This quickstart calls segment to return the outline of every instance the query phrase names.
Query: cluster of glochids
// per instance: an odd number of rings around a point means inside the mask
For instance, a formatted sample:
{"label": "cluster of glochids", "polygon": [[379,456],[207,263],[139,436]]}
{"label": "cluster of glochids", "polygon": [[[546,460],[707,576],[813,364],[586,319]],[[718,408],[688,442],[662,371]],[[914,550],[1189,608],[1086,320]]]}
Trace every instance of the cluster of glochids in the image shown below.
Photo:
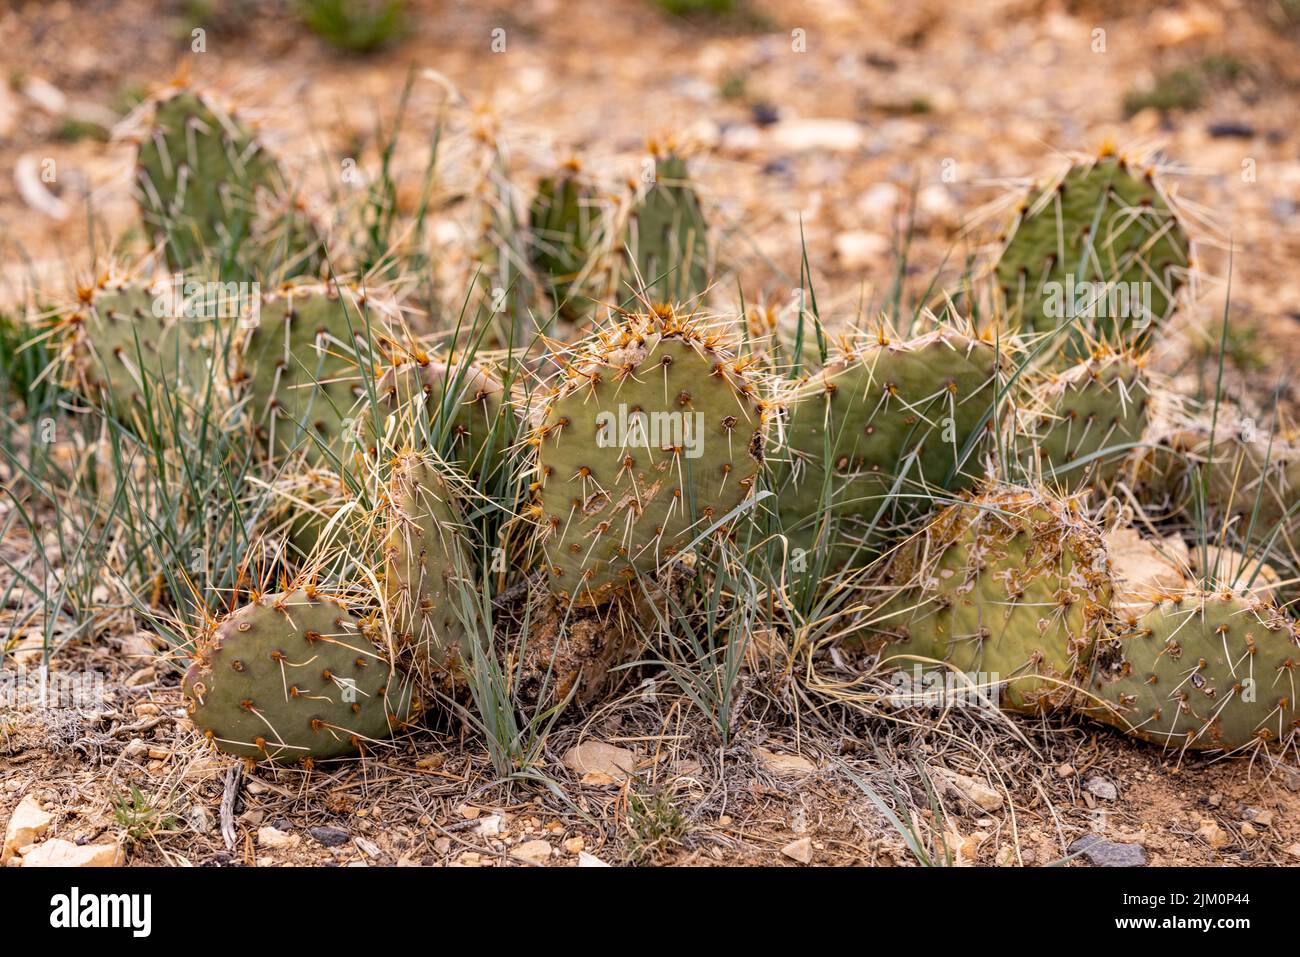
{"label": "cluster of glochids", "polygon": [[[907,336],[884,331],[840,340],[813,369],[793,378],[765,348],[690,304],[705,295],[713,267],[702,208],[676,150],[663,149],[618,216],[573,162],[540,184],[527,216],[527,249],[560,318],[593,330],[547,357],[554,373],[526,399],[511,388],[512,369],[422,346],[401,331],[398,305],[384,293],[313,279],[324,260],[320,224],[288,190],[278,163],[240,121],[205,95],[175,89],[155,99],[152,130],[141,140],[138,179],[144,221],[176,270],[274,264],[274,290],[231,305],[206,284],[175,290],[112,274],[98,278],[58,322],[70,382],[126,422],[168,398],[209,407],[276,469],[274,531],[302,568],[343,541],[375,571],[362,587],[352,578],[327,595],[297,579],[286,591],[261,595],[206,629],[185,682],[195,726],[221,749],[255,759],[290,760],[348,755],[417,717],[432,678],[457,670],[469,631],[458,595],[480,585],[463,502],[502,474],[530,477],[523,512],[536,527],[541,576],[579,626],[591,610],[616,605],[623,616],[659,570],[750,523],[829,569],[886,579],[893,595],[873,618],[888,653],[999,676],[998,703],[1017,712],[1071,707],[1167,746],[1228,748],[1291,736],[1295,631],[1268,596],[1196,584],[1117,603],[1118,577],[1088,498],[1121,480],[1171,515],[1191,512],[1235,527],[1246,544],[1293,543],[1300,455],[1282,442],[1215,438],[1197,416],[1157,417],[1161,388],[1144,367],[1143,349],[1173,312],[1193,261],[1175,201],[1141,165],[1105,150],[1030,191],[1007,231],[993,274],[999,322],[979,329],[944,323]],[[596,305],[630,288],[644,306],[600,322]]]}

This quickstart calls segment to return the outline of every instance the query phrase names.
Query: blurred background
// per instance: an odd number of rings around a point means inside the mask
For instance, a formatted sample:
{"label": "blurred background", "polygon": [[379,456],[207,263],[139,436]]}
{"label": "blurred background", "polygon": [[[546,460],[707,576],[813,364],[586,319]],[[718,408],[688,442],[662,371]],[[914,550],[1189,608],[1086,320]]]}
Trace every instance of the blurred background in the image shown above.
{"label": "blurred background", "polygon": [[852,314],[880,301],[898,269],[897,251],[907,244],[907,277],[924,286],[940,268],[957,270],[993,242],[1018,186],[1052,170],[1062,151],[1094,149],[1109,138],[1123,149],[1155,150],[1172,187],[1194,216],[1202,256],[1201,311],[1209,322],[1221,316],[1228,247],[1233,253],[1234,363],[1249,366],[1261,381],[1282,379],[1300,322],[1299,218],[1300,3],[1295,0],[1198,0],[1140,5],[1107,0],[987,0],[979,3],[722,0],[520,0],[492,3],[439,0],[71,0],[6,4],[0,15],[0,49],[6,50],[0,96],[0,297],[17,297],[37,277],[67,277],[90,268],[92,251],[128,246],[140,229],[131,191],[130,111],[144,96],[179,73],[224,95],[300,177],[306,197],[330,202],[351,169],[372,178],[409,81],[402,137],[390,160],[399,210],[419,203],[435,125],[444,126],[433,242],[442,268],[473,256],[471,223],[457,220],[457,199],[473,189],[475,141],[491,139],[522,190],[573,154],[612,187],[635,174],[651,140],[685,143],[725,260],[752,301],[781,302],[798,282],[804,243],[822,308]]}

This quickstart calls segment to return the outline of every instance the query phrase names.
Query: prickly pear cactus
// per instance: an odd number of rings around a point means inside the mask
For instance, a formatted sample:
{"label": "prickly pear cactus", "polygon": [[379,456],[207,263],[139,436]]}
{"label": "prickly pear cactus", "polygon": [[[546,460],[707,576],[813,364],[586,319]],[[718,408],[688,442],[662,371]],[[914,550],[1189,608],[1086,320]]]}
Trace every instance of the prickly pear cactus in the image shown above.
{"label": "prickly pear cactus", "polygon": [[697,196],[690,183],[685,161],[674,154],[656,158],[654,181],[639,198],[630,215],[625,240],[625,250],[631,275],[628,279],[652,304],[685,302],[696,298],[707,288],[710,268],[706,222]]}
{"label": "prickly pear cactus", "polygon": [[190,718],[200,733],[223,752],[248,758],[288,763],[358,754],[367,744],[387,737],[410,716],[410,693],[366,635],[361,621],[336,599],[304,590],[266,595],[226,617],[199,650],[182,683]]}
{"label": "prickly pear cactus", "polygon": [[399,649],[412,652],[412,664],[422,670],[444,668],[456,662],[464,629],[456,612],[455,589],[476,587],[465,529],[455,502],[456,492],[440,473],[434,461],[418,454],[406,454],[395,461],[389,485],[385,532],[385,590]]}
{"label": "prickly pear cactus", "polygon": [[529,214],[533,264],[543,276],[549,277],[553,302],[562,315],[571,320],[577,319],[589,311],[584,296],[583,280],[593,250],[597,244],[601,221],[601,213],[594,190],[581,179],[575,166],[571,167],[560,176],[541,180]]}
{"label": "prickly pear cactus", "polygon": [[828,361],[824,369],[793,391],[786,428],[786,461],[777,468],[782,529],[795,547],[813,547],[826,514],[834,517],[839,528],[826,528],[838,551],[847,549],[847,543],[866,538],[879,512],[878,530],[887,528],[913,510],[908,507],[919,495],[968,487],[981,472],[978,447],[971,438],[997,424],[991,411],[998,396],[999,353],[994,345],[944,328],[907,341],[863,343]]}
{"label": "prickly pear cactus", "polygon": [[1036,479],[1070,492],[1085,485],[1106,485],[1117,473],[1131,446],[1140,441],[1146,425],[1149,393],[1141,362],[1130,354],[1099,354],[1040,384],[1021,422],[1021,433],[1031,438],[1031,471]]}
{"label": "prickly pear cactus", "polygon": [[165,287],[150,288],[137,281],[105,276],[92,287],[79,289],[77,306],[59,321],[63,351],[70,364],[75,386],[92,399],[103,400],[121,416],[143,407],[149,394],[157,406],[162,391],[188,402],[199,401],[210,385],[222,391],[225,380],[213,382],[208,374],[212,357],[229,337],[228,330],[214,323],[192,320],[176,315],[171,291]]}
{"label": "prickly pear cactus", "polygon": [[1009,328],[1049,334],[1079,316],[1058,338],[1068,353],[1087,355],[1091,343],[1100,342],[1117,347],[1145,345],[1152,330],[1170,315],[1191,263],[1190,242],[1166,194],[1157,183],[1151,170],[1139,168],[1107,147],[1098,156],[1076,163],[1060,176],[1032,190],[1010,227],[995,271]]}
{"label": "prickly pear cactus", "polygon": [[1100,653],[1089,690],[1097,697],[1084,708],[1084,713],[1146,741],[1177,749],[1232,751],[1252,745],[1290,741],[1300,724],[1295,671],[1300,663],[1300,637],[1295,623],[1270,602],[1245,592],[1192,590],[1155,603],[1145,614],[1132,616],[1117,641]]}
{"label": "prickly pear cactus", "polygon": [[761,465],[765,411],[754,374],[728,352],[722,339],[702,322],[665,310],[632,316],[580,346],[561,382],[548,398],[532,439],[538,450],[537,502],[551,590],[582,603],[598,604],[639,574],[656,569],[749,497]]}
{"label": "prickly pear cactus", "polygon": [[890,569],[890,579],[899,590],[877,615],[878,626],[891,640],[881,653],[882,660],[909,655],[938,660],[982,683],[1002,682],[999,706],[1014,711],[1040,714],[1070,702],[1073,682],[1086,667],[1104,627],[1113,587],[1109,560],[1100,532],[1077,507],[1077,500],[1061,500],[1045,489],[998,487],[945,510],[903,548]]}
{"label": "prickly pear cactus", "polygon": [[489,366],[416,352],[404,358],[379,375],[376,388],[383,415],[399,415],[399,426],[412,446],[428,446],[438,450],[446,461],[458,463],[469,477],[481,479],[495,475],[503,466],[517,433],[515,414],[505,388],[495,371]]}
{"label": "prickly pear cactus", "polygon": [[209,97],[188,88],[170,92],[157,102],[152,127],[140,145],[137,162],[137,189],[145,223],[155,242],[163,245],[172,268],[183,269],[223,260],[235,252],[251,231],[261,193],[276,194],[284,190],[278,166],[243,123]]}
{"label": "prickly pear cactus", "polygon": [[359,369],[372,367],[369,344],[376,336],[381,319],[376,310],[368,309],[365,295],[352,290],[312,284],[288,285],[262,299],[257,325],[246,333],[242,351],[243,375],[251,397],[250,409],[258,435],[276,455],[301,450],[313,461],[323,462],[346,455],[349,442],[358,439],[354,432],[345,433],[345,424],[355,424],[368,390]]}

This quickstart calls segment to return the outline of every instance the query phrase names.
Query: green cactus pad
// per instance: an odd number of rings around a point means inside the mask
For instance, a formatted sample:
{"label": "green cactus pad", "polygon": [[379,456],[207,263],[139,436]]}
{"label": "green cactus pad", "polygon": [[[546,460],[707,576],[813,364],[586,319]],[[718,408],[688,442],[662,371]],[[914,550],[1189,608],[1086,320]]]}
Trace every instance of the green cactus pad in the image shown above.
{"label": "green cactus pad", "polygon": [[697,298],[708,286],[710,265],[706,222],[696,194],[690,183],[685,161],[672,155],[656,159],[654,180],[631,211],[625,239],[625,251],[632,274],[629,278],[651,303],[680,303]]}
{"label": "green cactus pad", "polygon": [[388,509],[385,521],[385,589],[394,628],[399,633],[398,648],[412,651],[417,666],[445,667],[457,658],[464,629],[453,607],[453,588],[473,587],[472,558],[454,492],[431,460],[409,453],[395,462],[388,490]]}
{"label": "green cactus pad", "polygon": [[1245,593],[1192,591],[1153,605],[1145,614],[1133,617],[1116,643],[1099,654],[1090,689],[1097,698],[1083,712],[1146,741],[1178,749],[1231,751],[1257,743],[1277,743],[1291,740],[1300,724],[1297,708],[1297,668],[1300,664],[1300,636],[1295,623],[1269,602]]}
{"label": "green cactus pad", "polygon": [[[812,547],[825,513],[835,517],[839,528],[827,528],[840,551],[864,537],[880,512],[879,530],[914,512],[915,495],[968,487],[980,474],[979,453],[971,438],[980,430],[992,430],[996,420],[990,413],[998,394],[999,359],[995,345],[944,328],[905,342],[864,344],[830,360],[825,368],[795,390],[788,403],[789,417],[786,426],[787,460],[777,468],[782,529],[795,547]],[[890,496],[897,480],[899,497]]]}
{"label": "green cactus pad", "polygon": [[1011,227],[995,271],[1009,328],[1049,334],[1079,314],[1071,332],[1059,336],[1071,355],[1088,354],[1090,341],[1120,347],[1144,345],[1152,328],[1163,322],[1173,309],[1191,262],[1189,240],[1169,201],[1150,172],[1133,169],[1125,159],[1104,151],[1100,157],[1076,164],[1062,176],[1034,190],[1023,205]]}
{"label": "green cactus pad", "polygon": [[655,314],[633,316],[584,344],[569,364],[567,374],[545,404],[533,441],[538,447],[537,501],[551,589],[583,603],[598,603],[636,576],[658,567],[742,503],[751,492],[762,461],[764,411],[753,376],[727,352],[720,337],[695,320],[679,317],[667,309]]}
{"label": "green cactus pad", "polygon": [[238,756],[288,763],[354,755],[367,743],[386,738],[411,715],[410,690],[396,679],[388,662],[365,634],[362,622],[335,599],[301,590],[264,596],[228,616],[201,647],[182,684],[190,717],[197,730],[220,750]]}
{"label": "green cactus pad", "polygon": [[377,317],[366,308],[365,295],[317,285],[291,285],[263,298],[257,325],[246,336],[242,355],[244,375],[251,397],[250,411],[258,434],[277,455],[303,449],[312,461],[327,461],[331,453],[342,458],[348,442],[358,438],[354,430],[344,435],[345,422],[353,425],[367,391],[360,369],[369,363],[368,335]]}
{"label": "green cactus pad", "polygon": [[560,177],[543,179],[530,209],[529,220],[532,239],[532,261],[539,272],[549,277],[553,301],[562,315],[571,320],[578,319],[588,311],[584,295],[583,280],[593,250],[597,244],[601,223],[601,213],[593,190],[582,181],[575,171],[570,170]]}
{"label": "green cactus pad", "polygon": [[278,194],[284,190],[278,166],[241,122],[207,96],[185,88],[157,102],[152,127],[139,146],[137,184],[144,221],[155,242],[164,244],[169,261],[177,270],[219,261],[234,253],[251,231],[261,193]]}
{"label": "green cactus pad", "polygon": [[213,398],[224,402],[227,386],[223,377],[214,381],[209,373],[214,353],[224,349],[230,333],[224,325],[176,314],[168,287],[152,288],[123,279],[104,278],[93,287],[80,290],[76,308],[59,323],[65,337],[64,352],[70,360],[75,387],[94,400],[102,400],[121,416],[143,407],[149,394],[156,408],[162,400],[162,392],[186,402],[202,401],[210,387],[218,390]]}
{"label": "green cactus pad", "polygon": [[385,415],[411,413],[400,423],[412,445],[430,444],[447,461],[459,464],[470,478],[482,479],[497,473],[505,463],[516,434],[516,421],[503,384],[492,369],[483,365],[418,354],[383,372],[376,385],[381,409]]}
{"label": "green cactus pad", "polygon": [[1068,704],[1081,669],[1085,670],[1104,625],[1113,590],[1110,565],[1101,535],[1089,520],[1078,512],[1075,500],[1060,500],[1047,491],[1003,487],[988,491],[943,511],[899,552],[889,572],[897,591],[877,614],[878,627],[891,640],[881,653],[882,660],[909,655],[938,660],[972,677],[984,672],[986,682],[1001,681],[1000,707],[1014,711],[1039,714]]}
{"label": "green cactus pad", "polygon": [[1105,485],[1112,480],[1130,449],[1122,448],[1139,442],[1146,427],[1149,392],[1141,364],[1129,354],[1112,354],[1092,357],[1039,386],[1022,425],[1022,433],[1030,436],[1038,462],[1031,470],[1045,482],[1070,492],[1085,485]]}

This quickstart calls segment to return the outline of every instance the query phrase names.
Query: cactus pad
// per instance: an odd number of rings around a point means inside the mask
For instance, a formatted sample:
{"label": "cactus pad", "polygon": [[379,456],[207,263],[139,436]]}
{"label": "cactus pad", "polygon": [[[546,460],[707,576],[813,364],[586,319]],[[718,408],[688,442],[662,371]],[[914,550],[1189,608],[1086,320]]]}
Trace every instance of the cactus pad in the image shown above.
{"label": "cactus pad", "polygon": [[666,310],[630,317],[584,344],[569,364],[566,375],[547,401],[533,439],[538,448],[537,498],[551,589],[584,603],[598,603],[638,574],[656,569],[749,497],[762,461],[764,409],[746,362],[732,358],[721,339],[701,322]]}
{"label": "cactus pad", "polygon": [[315,285],[288,286],[264,298],[258,323],[245,338],[242,363],[251,398],[251,410],[258,434],[278,454],[304,448],[311,459],[327,459],[324,449],[341,456],[347,439],[357,437],[343,434],[346,419],[351,420],[367,390],[359,370],[368,360],[369,316],[364,295]]}
{"label": "cactus pad", "polygon": [[193,90],[183,89],[157,102],[152,127],[138,148],[137,186],[145,224],[156,243],[164,243],[169,262],[179,270],[210,262],[221,262],[236,251],[251,231],[261,195],[282,193],[282,179],[275,160],[261,147],[250,130],[212,99]]}
{"label": "cactus pad", "polygon": [[459,463],[469,477],[480,478],[493,475],[501,468],[515,437],[515,419],[503,384],[491,369],[477,363],[459,362],[419,353],[385,371],[378,380],[375,388],[384,414],[409,413],[409,418],[402,423],[412,444],[423,444],[424,438],[446,461]]}
{"label": "cactus pad", "polygon": [[1099,698],[1084,709],[1087,714],[1142,739],[1174,748],[1197,750],[1235,750],[1251,744],[1290,741],[1300,723],[1297,707],[1297,668],[1300,664],[1300,636],[1295,623],[1269,602],[1246,593],[1190,591],[1154,604],[1145,614],[1131,618],[1116,644],[1099,655],[1090,690]]}
{"label": "cactus pad", "polygon": [[335,599],[301,590],[264,596],[227,617],[201,647],[183,682],[189,714],[198,731],[224,752],[243,757],[283,762],[340,757],[358,753],[366,743],[385,738],[410,715],[410,691],[395,680],[391,667],[365,634],[362,622]]}
{"label": "cactus pad", "polygon": [[[790,401],[786,434],[788,458],[782,469],[780,512],[784,532],[799,548],[811,545],[825,511],[840,519],[839,539],[851,540],[866,532],[879,512],[882,528],[906,513],[916,494],[968,487],[979,474],[977,450],[970,440],[978,431],[995,426],[991,410],[998,394],[998,354],[993,345],[944,328],[908,341],[893,343],[874,342],[846,351],[796,390]],[[889,498],[896,481],[902,498]]]}
{"label": "cactus pad", "polygon": [[1148,387],[1139,361],[1124,353],[1092,357],[1048,381],[1038,389],[1022,430],[1033,437],[1042,481],[1070,492],[1086,484],[1108,483],[1130,449],[1124,448],[1140,441],[1147,422]]}
{"label": "cactus pad", "polygon": [[626,251],[633,277],[651,303],[680,303],[696,298],[706,289],[709,279],[709,261],[707,227],[696,193],[690,184],[685,162],[677,156],[670,155],[656,160],[654,181],[639,199],[631,213],[625,241]]}
{"label": "cactus pad", "polygon": [[969,675],[984,672],[987,681],[1002,681],[1000,705],[1007,710],[1040,714],[1070,701],[1073,681],[1090,660],[1096,640],[1101,636],[1113,588],[1108,557],[1100,534],[1071,500],[1062,500],[1043,490],[996,488],[943,511],[898,554],[890,577],[900,591],[880,610],[881,628],[899,643],[887,645],[881,656],[911,655],[935,659]]}
{"label": "cactus pad", "polygon": [[396,643],[399,648],[413,650],[416,665],[447,666],[458,654],[463,628],[453,606],[453,588],[473,586],[470,555],[453,490],[431,461],[412,453],[397,459],[389,485],[385,537],[385,588],[393,624],[400,637]]}
{"label": "cactus pad", "polygon": [[1024,203],[1011,227],[996,268],[996,278],[1007,312],[1008,326],[1048,334],[1078,315],[1071,332],[1060,335],[1077,355],[1090,339],[1116,346],[1142,345],[1149,339],[1148,324],[1160,324],[1171,312],[1190,265],[1190,242],[1168,199],[1149,171],[1136,170],[1124,159],[1105,149],[1100,157],[1075,164],[1061,176],[1035,189]]}
{"label": "cactus pad", "polygon": [[154,406],[161,402],[157,394],[163,391],[187,401],[199,401],[212,382],[208,373],[213,352],[223,348],[221,339],[226,329],[212,322],[175,316],[168,287],[149,288],[126,280],[104,278],[93,287],[80,290],[78,305],[61,323],[66,336],[65,353],[70,360],[76,387],[93,400],[102,398],[121,415],[144,405],[146,394],[153,394]]}
{"label": "cactus pad", "polygon": [[596,204],[594,191],[581,180],[575,171],[571,170],[559,177],[542,179],[530,210],[529,219],[532,238],[532,261],[542,275],[549,277],[553,301],[560,314],[572,319],[580,318],[587,310],[583,298],[583,278],[592,252],[597,244],[601,218],[600,209]]}

